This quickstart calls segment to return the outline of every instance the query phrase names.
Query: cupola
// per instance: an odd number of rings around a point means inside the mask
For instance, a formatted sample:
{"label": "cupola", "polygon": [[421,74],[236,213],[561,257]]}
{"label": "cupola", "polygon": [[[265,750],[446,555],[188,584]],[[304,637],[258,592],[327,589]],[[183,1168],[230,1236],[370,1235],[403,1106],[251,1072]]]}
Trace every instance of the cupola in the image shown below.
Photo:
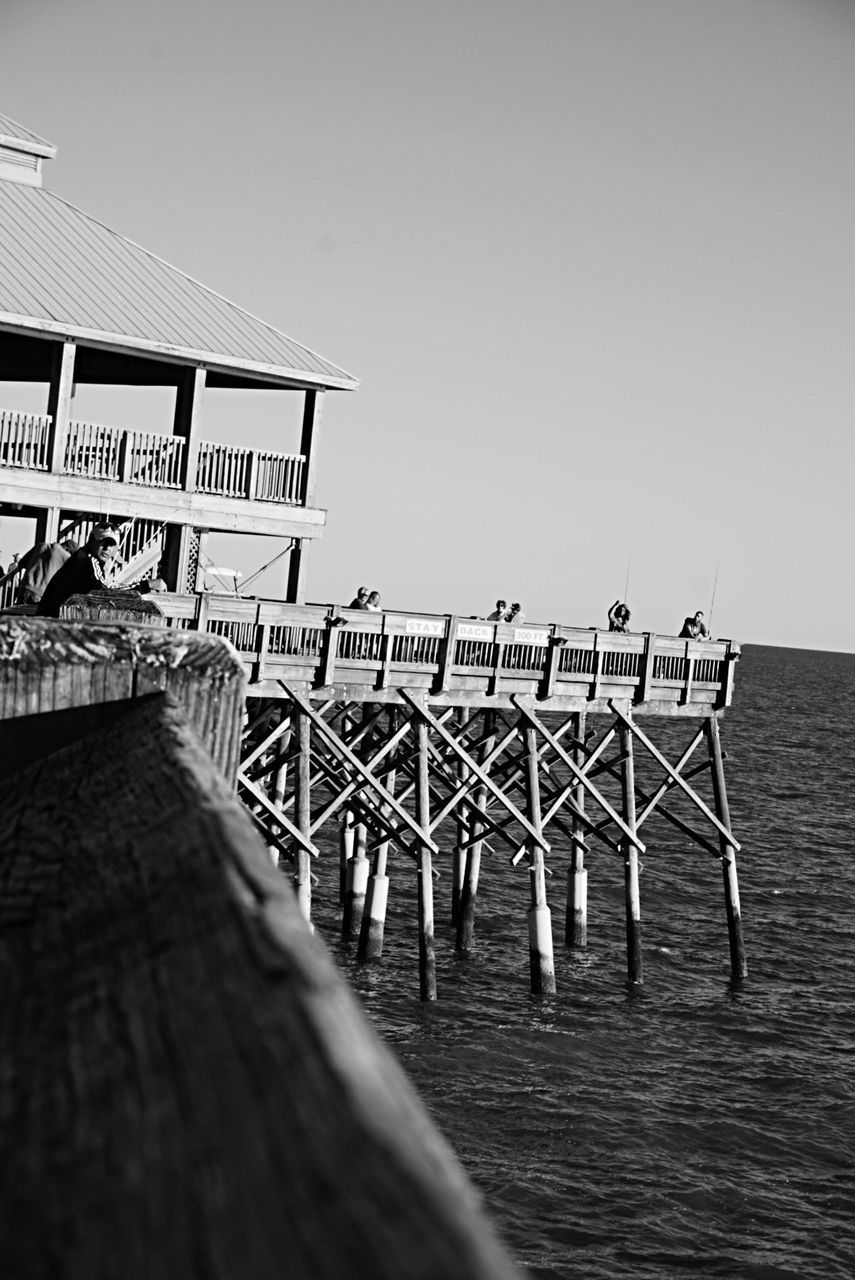
{"label": "cupola", "polygon": [[31,131],[22,127],[8,117],[0,114],[0,180],[41,187],[42,183],[42,160],[55,158],[57,151],[55,147]]}

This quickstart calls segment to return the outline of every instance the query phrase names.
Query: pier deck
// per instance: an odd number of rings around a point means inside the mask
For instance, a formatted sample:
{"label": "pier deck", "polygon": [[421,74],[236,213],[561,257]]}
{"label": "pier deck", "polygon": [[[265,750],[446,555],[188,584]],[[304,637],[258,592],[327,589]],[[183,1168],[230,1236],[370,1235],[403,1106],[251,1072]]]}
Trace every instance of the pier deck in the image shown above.
{"label": "pier deck", "polygon": [[456,616],[391,612],[374,613],[324,605],[300,605],[206,593],[198,595],[163,594],[156,597],[169,625],[220,634],[235,646],[247,670],[251,696],[282,697],[282,681],[313,698],[400,704],[403,689],[425,696],[431,703],[495,709],[511,708],[513,695],[531,697],[557,711],[608,712],[612,699],[631,703],[634,714],[705,717],[730,705],[739,646],[730,640],[697,642],[649,633],[621,634],[550,623],[515,626]]}

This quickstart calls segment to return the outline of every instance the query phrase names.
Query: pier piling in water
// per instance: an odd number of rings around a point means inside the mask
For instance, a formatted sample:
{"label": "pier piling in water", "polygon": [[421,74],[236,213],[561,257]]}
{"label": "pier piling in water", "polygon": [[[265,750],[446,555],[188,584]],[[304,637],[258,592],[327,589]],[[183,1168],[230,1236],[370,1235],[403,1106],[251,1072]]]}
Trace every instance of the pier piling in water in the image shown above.
{"label": "pier piling in water", "polygon": [[[628,981],[639,986],[643,980],[642,933],[639,876],[639,859],[637,847],[625,836],[621,841],[624,860],[627,962]],[[623,816],[628,831],[634,836],[636,832],[635,783],[632,732],[623,724],[620,731]]]}

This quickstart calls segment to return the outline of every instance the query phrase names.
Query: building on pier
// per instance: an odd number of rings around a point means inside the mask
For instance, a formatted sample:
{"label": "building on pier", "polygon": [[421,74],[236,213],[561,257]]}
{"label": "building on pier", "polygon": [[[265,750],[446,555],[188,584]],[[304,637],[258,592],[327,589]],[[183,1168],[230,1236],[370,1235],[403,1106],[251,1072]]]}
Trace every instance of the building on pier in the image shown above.
{"label": "building on pier", "polygon": [[[41,164],[56,153],[52,146],[0,116],[0,368],[6,381],[40,383],[46,393],[43,413],[0,407],[0,513],[31,517],[35,542],[83,534],[105,513],[122,523],[126,582],[156,570],[170,588],[157,602],[166,625],[220,635],[234,646],[247,676],[247,721],[236,779],[241,797],[276,857],[290,863],[302,913],[311,919],[311,862],[322,825],[340,823],[345,929],[369,959],[380,953],[390,847],[410,858],[418,876],[420,987],[424,999],[435,996],[433,884],[441,824],[456,824],[450,855],[450,907],[460,949],[471,948],[481,852],[491,841],[529,868],[528,924],[532,989],[547,992],[554,986],[551,925],[546,893],[551,830],[561,834],[567,854],[566,944],[583,947],[586,939],[586,851],[594,841],[619,857],[626,885],[628,981],[641,983],[640,829],[654,812],[722,866],[733,976],[746,974],[734,854],[718,723],[732,696],[737,644],[549,625],[522,626],[444,615],[365,612],[306,603],[307,552],[326,516],[313,505],[319,424],[325,392],[356,388],[355,378],[41,188]],[[202,438],[203,397],[226,387],[298,397],[297,437],[292,454],[227,445]],[[208,531],[276,535],[288,550],[287,582],[279,600],[203,591],[204,541]],[[75,388],[84,384],[170,388],[172,410],[160,431],[79,421],[74,412]],[[693,735],[673,763],[650,735],[656,718],[687,726]],[[50,703],[52,684],[28,691],[14,676],[6,716]],[[634,751],[654,759],[662,776],[646,791],[635,776]],[[0,581],[0,608],[14,604],[15,574]],[[706,760],[688,764],[702,742]]]}
{"label": "building on pier", "polygon": [[[351,375],[68,203],[42,186],[42,166],[57,154],[54,146],[0,115],[0,375],[4,383],[37,383],[43,390],[43,412],[32,413],[0,402],[0,514],[31,518],[34,542],[85,536],[94,521],[107,515],[121,523],[125,581],[133,581],[158,569],[172,591],[195,592],[208,531],[275,536],[289,549],[284,599],[300,602],[305,598],[308,549],[324,528],[325,513],[314,506],[316,456],[323,402],[327,391],[355,389],[357,382]],[[275,395],[282,406],[282,435],[294,434],[291,452],[225,444],[203,437],[204,396],[227,388]],[[171,412],[145,430],[79,420],[75,412],[75,392],[83,386],[166,388]],[[0,605],[13,603],[16,584],[10,579],[0,589]]]}

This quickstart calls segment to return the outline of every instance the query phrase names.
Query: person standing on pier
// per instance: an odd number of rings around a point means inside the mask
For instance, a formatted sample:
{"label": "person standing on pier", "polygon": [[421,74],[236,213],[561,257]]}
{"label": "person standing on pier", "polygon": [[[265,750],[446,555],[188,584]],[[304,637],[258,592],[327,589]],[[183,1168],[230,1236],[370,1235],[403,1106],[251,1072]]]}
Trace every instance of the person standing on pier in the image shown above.
{"label": "person standing on pier", "polygon": [[686,617],[678,638],[704,639],[709,638],[708,630],[703,621],[704,615],[703,611],[698,610],[693,616]]}
{"label": "person standing on pier", "polygon": [[379,591],[373,589],[368,596],[364,607],[370,611],[381,611],[381,597]]}
{"label": "person standing on pier", "polygon": [[84,547],[72,554],[61,566],[47,584],[37,610],[38,615],[58,617],[62,604],[73,595],[110,588],[114,562],[118,556],[119,542],[116,530],[111,525],[95,525]]}
{"label": "person standing on pier", "polygon": [[363,610],[367,608],[367,601],[369,593],[366,587],[362,586],[358,588],[356,596],[350,603],[349,608]]}
{"label": "person standing on pier", "polygon": [[628,632],[631,612],[626,603],[616,600],[608,612],[609,631],[612,632],[624,633]]}
{"label": "person standing on pier", "polygon": [[505,620],[507,613],[507,602],[500,598],[496,603],[496,607],[494,611],[488,615],[486,620],[502,622]]}

